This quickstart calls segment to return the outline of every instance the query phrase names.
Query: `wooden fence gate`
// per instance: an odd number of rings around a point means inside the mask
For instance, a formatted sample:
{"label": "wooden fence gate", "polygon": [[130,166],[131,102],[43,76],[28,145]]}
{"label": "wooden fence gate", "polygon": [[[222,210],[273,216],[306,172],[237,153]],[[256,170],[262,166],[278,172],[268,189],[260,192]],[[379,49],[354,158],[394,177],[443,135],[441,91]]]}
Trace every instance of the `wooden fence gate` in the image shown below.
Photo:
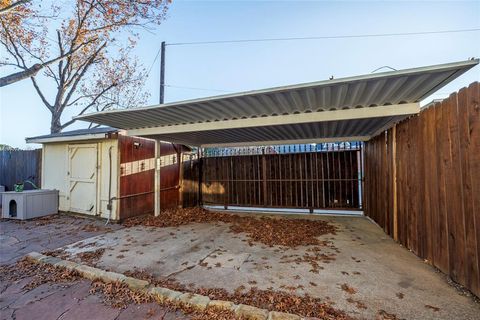
{"label": "wooden fence gate", "polygon": [[323,151],[283,154],[265,154],[230,156],[208,157],[202,159],[201,194],[201,203],[210,205],[264,207],[322,209],[361,209],[361,151],[359,143],[358,148],[346,150]]}

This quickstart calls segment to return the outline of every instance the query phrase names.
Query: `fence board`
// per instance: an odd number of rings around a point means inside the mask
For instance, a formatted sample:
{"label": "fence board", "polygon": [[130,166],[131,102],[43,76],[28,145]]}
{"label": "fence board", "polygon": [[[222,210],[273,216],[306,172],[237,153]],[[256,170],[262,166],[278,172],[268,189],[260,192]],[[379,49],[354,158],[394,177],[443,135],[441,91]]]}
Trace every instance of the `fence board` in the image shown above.
{"label": "fence board", "polygon": [[[4,150],[0,151],[0,185],[6,186],[6,191],[12,191],[14,187],[14,184],[28,180],[32,181],[36,186],[41,187],[41,164],[42,152],[41,148],[36,150]],[[24,186],[25,190],[30,190],[34,188],[27,183]]]}
{"label": "fence board", "polygon": [[[367,142],[365,146],[365,212],[389,234],[393,236],[393,229],[388,226],[393,209],[393,198],[388,193],[392,192],[389,186],[396,183],[398,241],[451,277],[455,281],[467,287],[476,295],[480,297],[480,196],[480,116],[480,84],[475,82],[441,102],[424,110],[418,115],[410,118],[397,125],[395,130],[391,129]],[[391,140],[395,140],[396,148],[396,156],[388,152]],[[393,166],[396,166],[396,182],[391,173]],[[382,188],[384,180],[387,186]]]}
{"label": "fence board", "polygon": [[208,157],[203,159],[205,167],[202,179],[202,201],[206,204],[214,204],[228,206],[288,207],[313,209],[336,208],[358,209],[360,205],[359,198],[359,166],[357,162],[359,150],[346,150],[344,151],[310,152],[291,154],[278,154]]}

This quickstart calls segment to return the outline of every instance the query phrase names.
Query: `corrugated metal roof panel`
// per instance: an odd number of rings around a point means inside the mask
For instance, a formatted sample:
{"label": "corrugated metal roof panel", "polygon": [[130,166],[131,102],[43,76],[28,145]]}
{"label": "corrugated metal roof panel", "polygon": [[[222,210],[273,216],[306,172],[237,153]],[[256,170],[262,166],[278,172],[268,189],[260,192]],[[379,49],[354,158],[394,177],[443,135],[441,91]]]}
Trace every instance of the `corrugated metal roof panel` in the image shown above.
{"label": "corrugated metal roof panel", "polygon": [[[479,59],[440,65],[338,79],[224,95],[133,109],[108,111],[90,114],[78,117],[79,119],[129,130],[221,121],[306,113],[326,112],[334,110],[345,110],[357,108],[368,108],[419,102],[477,64]],[[268,135],[277,140],[291,138],[300,130],[315,129],[308,125],[297,126],[292,123],[291,132],[288,136],[284,131],[268,131],[276,129],[256,129],[243,130],[239,129],[228,133],[233,135],[229,141],[254,141],[257,135]],[[170,135],[171,139],[180,138],[198,142],[201,135],[203,143],[229,139],[205,133],[186,133]],[[366,128],[362,135],[370,134],[378,128],[380,119],[376,119],[367,125],[365,120],[349,123],[347,127],[354,125],[360,126],[352,130],[360,134],[359,128]],[[332,124],[328,132],[311,131],[323,136],[340,137],[339,126]]]}
{"label": "corrugated metal roof panel", "polygon": [[334,140],[339,141],[346,137],[357,137],[362,141],[362,137],[367,138],[372,131],[386,126],[390,123],[402,120],[403,116],[397,117],[385,117],[349,120],[341,121],[333,121],[318,123],[288,124],[284,125],[255,127],[248,128],[232,129],[212,130],[196,132],[184,132],[172,134],[156,134],[144,136],[148,138],[164,140],[176,143],[203,146],[207,146],[216,145],[221,146],[267,144],[284,141],[321,141]]}

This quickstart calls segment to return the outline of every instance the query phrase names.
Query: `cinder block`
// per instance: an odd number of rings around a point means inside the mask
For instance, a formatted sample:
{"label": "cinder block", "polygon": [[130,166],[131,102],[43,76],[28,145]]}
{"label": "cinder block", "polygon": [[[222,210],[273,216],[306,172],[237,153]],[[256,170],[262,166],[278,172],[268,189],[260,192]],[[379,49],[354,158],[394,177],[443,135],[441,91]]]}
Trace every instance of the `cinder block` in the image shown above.
{"label": "cinder block", "polygon": [[101,281],[105,273],[103,270],[84,265],[78,265],[76,269],[82,276],[88,279],[93,280],[100,279]]}
{"label": "cinder block", "polygon": [[210,298],[205,296],[191,293],[184,293],[176,298],[176,300],[180,301],[194,307],[198,309],[203,310],[206,308],[210,301]]}
{"label": "cinder block", "polygon": [[268,316],[268,320],[301,320],[301,317],[297,315],[286,313],[281,312],[271,311]]}
{"label": "cinder block", "polygon": [[249,320],[266,320],[269,314],[268,310],[246,305],[240,304],[235,310],[235,314],[240,317],[243,317]]}
{"label": "cinder block", "polygon": [[46,258],[46,256],[37,252],[31,252],[27,254],[26,257],[33,260],[37,262],[41,262],[42,260]]}
{"label": "cinder block", "polygon": [[157,297],[160,301],[168,300],[173,301],[183,293],[176,291],[161,287],[154,287],[150,289],[149,288],[148,293],[153,295]]}
{"label": "cinder block", "polygon": [[209,304],[208,303],[208,307],[213,307],[221,309],[233,311],[236,309],[237,305],[230,301],[218,300],[211,300]]}
{"label": "cinder block", "polygon": [[101,279],[105,282],[124,282],[126,278],[126,276],[122,274],[114,272],[111,272],[105,271],[102,276],[103,278]]}
{"label": "cinder block", "polygon": [[62,267],[67,269],[68,270],[77,270],[77,269],[79,265],[77,263],[70,261],[64,260],[60,260],[60,261],[54,264],[54,266],[58,267]]}
{"label": "cinder block", "polygon": [[130,289],[135,290],[140,290],[146,288],[149,284],[149,282],[147,281],[125,276],[123,280],[123,282],[127,284]]}

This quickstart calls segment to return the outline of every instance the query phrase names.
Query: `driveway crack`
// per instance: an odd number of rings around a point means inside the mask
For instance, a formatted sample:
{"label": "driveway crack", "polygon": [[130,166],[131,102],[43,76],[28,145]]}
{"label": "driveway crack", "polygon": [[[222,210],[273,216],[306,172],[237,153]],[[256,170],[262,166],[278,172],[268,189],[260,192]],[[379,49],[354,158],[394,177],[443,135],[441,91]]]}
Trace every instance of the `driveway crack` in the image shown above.
{"label": "driveway crack", "polygon": [[68,308],[60,314],[57,318],[57,320],[58,320],[66,313],[71,309],[69,308]]}
{"label": "driveway crack", "polygon": [[192,269],[197,266],[201,264],[210,256],[216,252],[221,251],[218,248],[213,250],[197,262],[197,264],[189,266],[186,267],[182,269],[169,274],[169,275],[166,276],[166,279],[168,279],[173,276],[177,275],[185,271]]}

